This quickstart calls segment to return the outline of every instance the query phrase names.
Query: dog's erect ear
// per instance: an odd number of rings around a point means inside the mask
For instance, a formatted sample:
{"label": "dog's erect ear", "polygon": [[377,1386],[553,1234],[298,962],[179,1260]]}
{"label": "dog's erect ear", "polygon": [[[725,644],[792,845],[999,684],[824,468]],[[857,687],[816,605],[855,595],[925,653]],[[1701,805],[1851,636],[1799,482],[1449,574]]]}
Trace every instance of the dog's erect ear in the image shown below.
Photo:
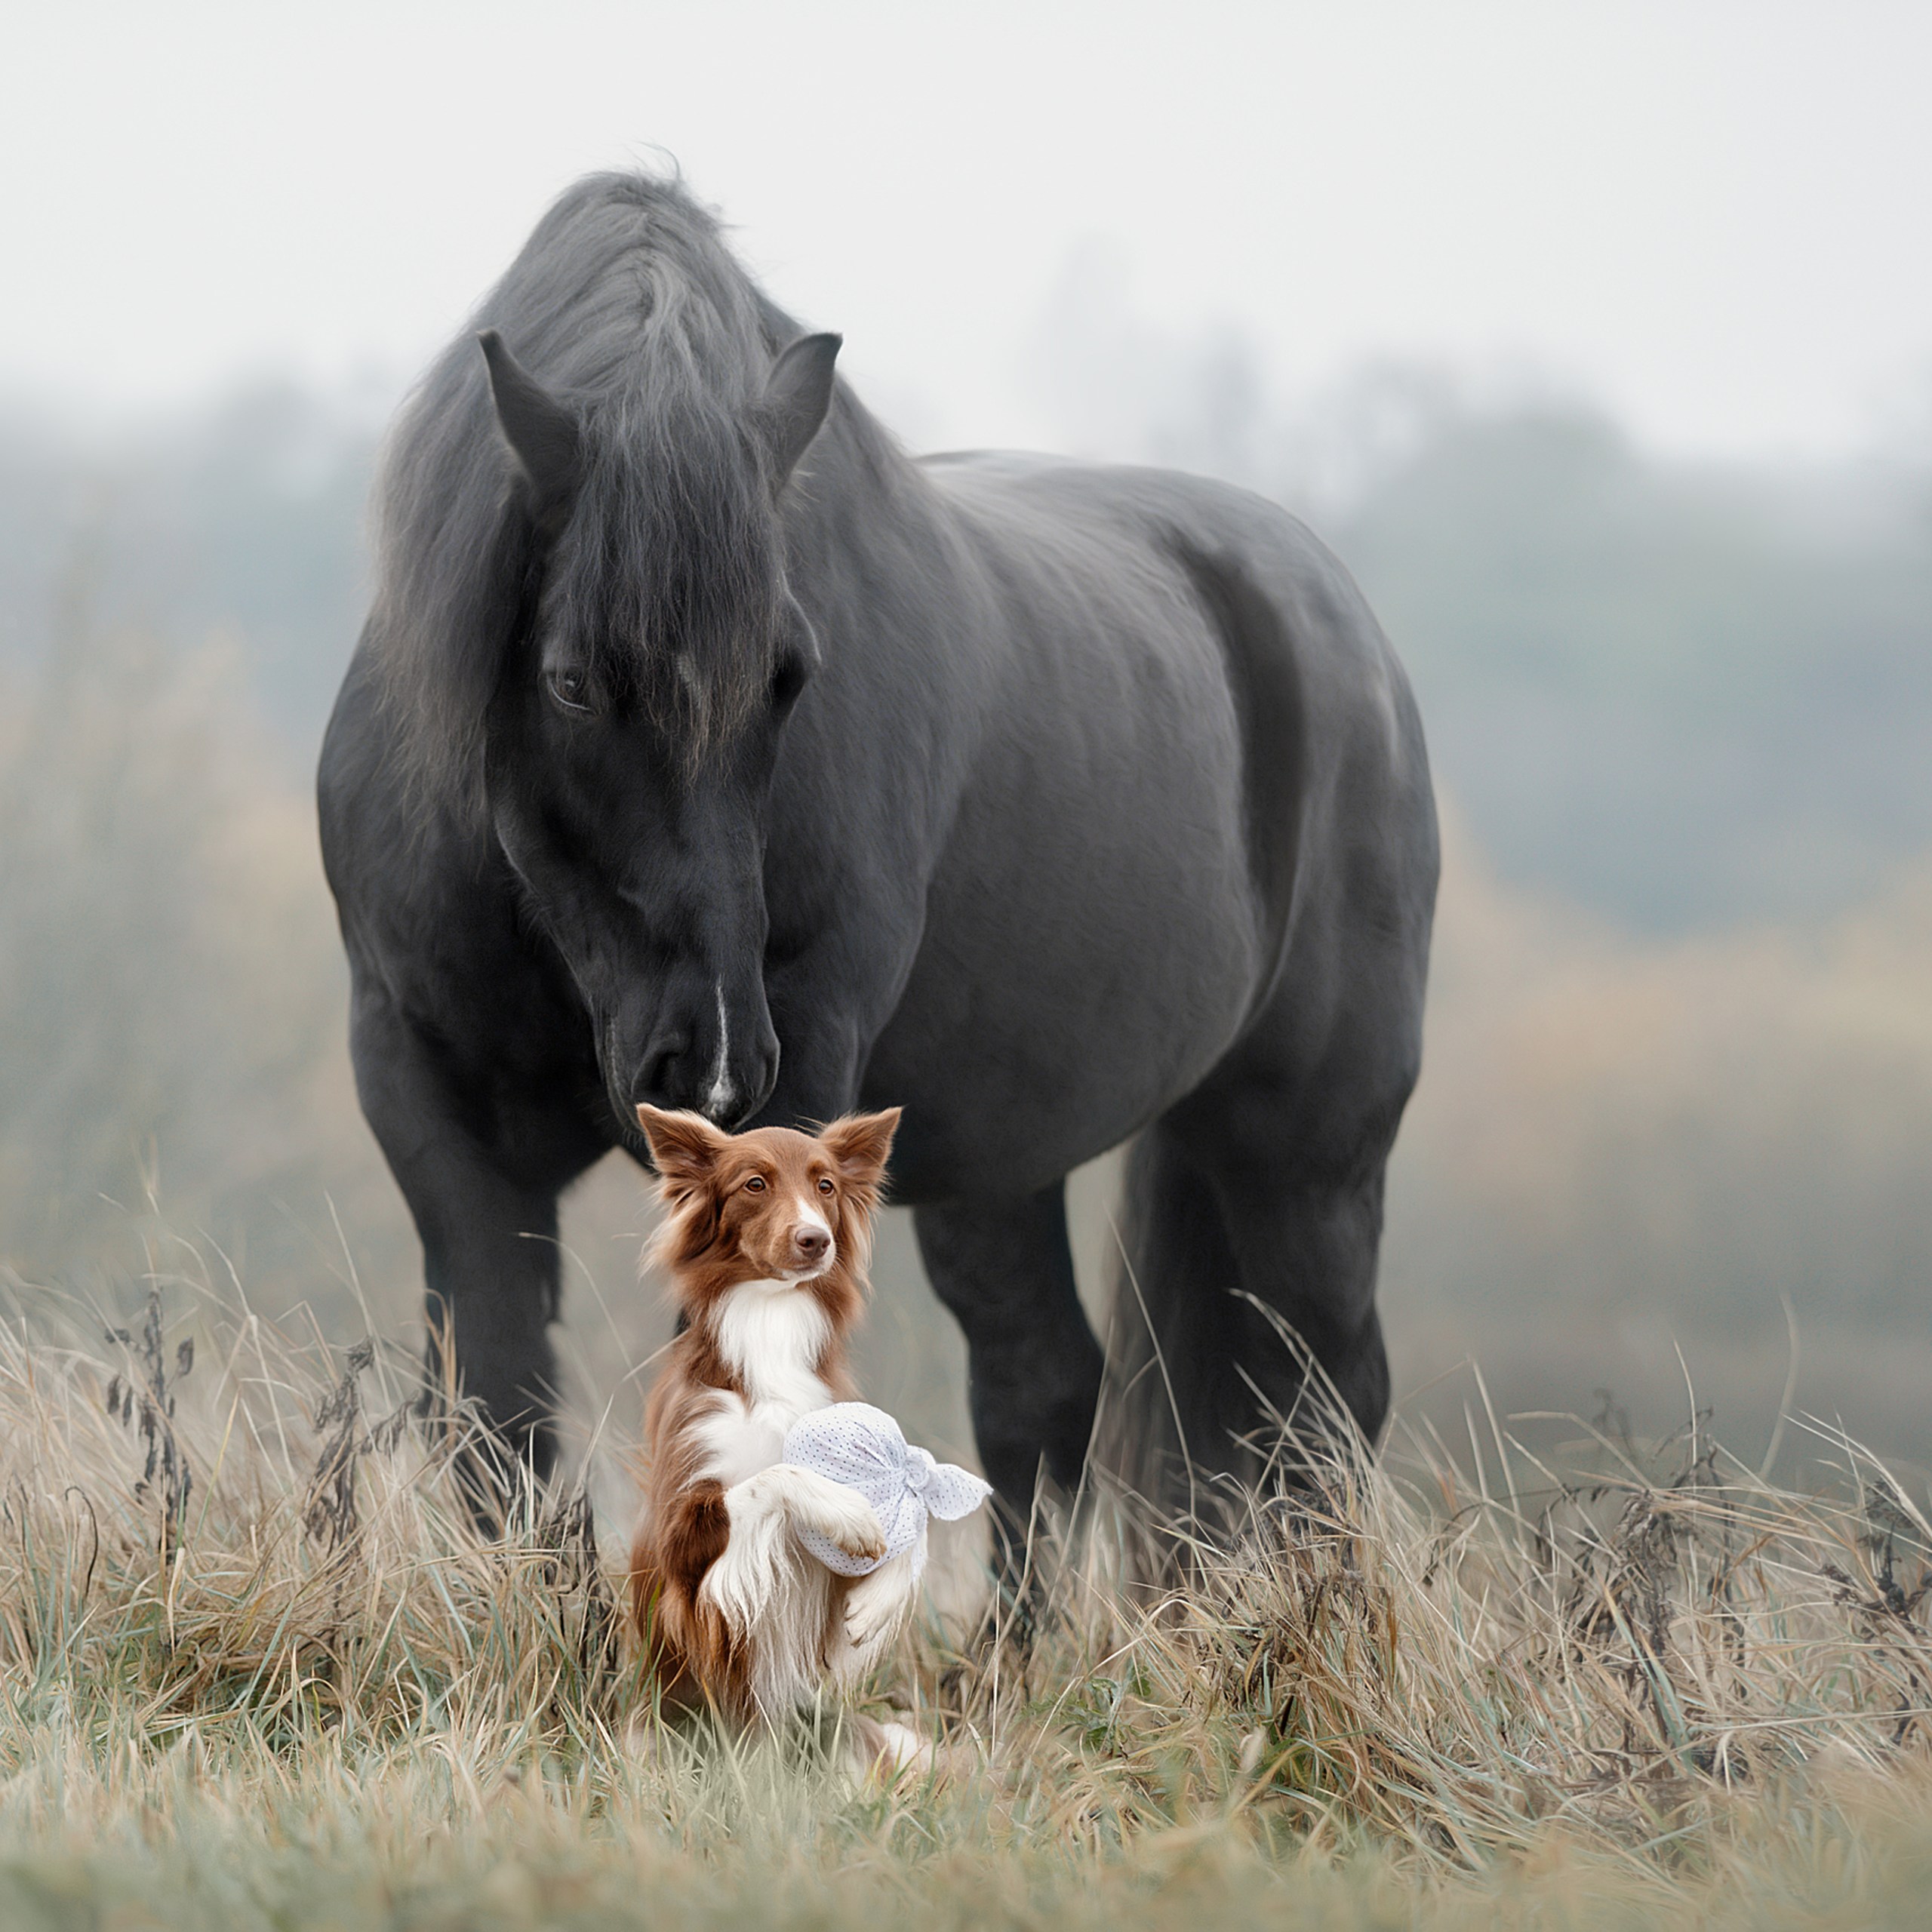
{"label": "dog's erect ear", "polygon": [[699,1113],[690,1111],[666,1111],[640,1103],[636,1114],[659,1174],[668,1183],[691,1184],[706,1174],[730,1139]]}
{"label": "dog's erect ear", "polygon": [[895,1107],[875,1114],[847,1115],[826,1126],[817,1137],[854,1183],[874,1187],[881,1180],[902,1109]]}

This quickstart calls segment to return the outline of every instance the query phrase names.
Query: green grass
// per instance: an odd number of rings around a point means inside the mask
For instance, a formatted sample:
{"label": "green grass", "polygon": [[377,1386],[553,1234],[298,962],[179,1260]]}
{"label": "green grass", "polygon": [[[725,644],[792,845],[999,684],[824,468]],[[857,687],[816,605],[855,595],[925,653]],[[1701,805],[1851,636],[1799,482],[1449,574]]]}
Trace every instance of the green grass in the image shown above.
{"label": "green grass", "polygon": [[833,1710],[759,1742],[657,1729],[613,1616],[619,1585],[583,1507],[537,1506],[500,1546],[473,1537],[441,1457],[400,1418],[400,1382],[204,1304],[191,1365],[155,1316],[125,1342],[56,1336],[43,1316],[0,1330],[0,1927],[1030,1926],[1611,1926],[1688,1920],[1743,1927],[1923,1923],[1932,1878],[1931,1657],[1918,1597],[1930,1538],[1912,1503],[1849,1444],[1838,1500],[1775,1491],[1706,1441],[1598,1445],[1589,1477],[1541,1469],[1494,1429],[1463,1474],[1439,1450],[1333,1472],[1318,1509],[1248,1513],[1236,1546],[1157,1601],[1107,1585],[1106,1534],[1058,1577],[1044,1630],[1030,1648],[929,1622],[872,1690],[945,1744],[944,1774],[866,1787],[846,1774]]}

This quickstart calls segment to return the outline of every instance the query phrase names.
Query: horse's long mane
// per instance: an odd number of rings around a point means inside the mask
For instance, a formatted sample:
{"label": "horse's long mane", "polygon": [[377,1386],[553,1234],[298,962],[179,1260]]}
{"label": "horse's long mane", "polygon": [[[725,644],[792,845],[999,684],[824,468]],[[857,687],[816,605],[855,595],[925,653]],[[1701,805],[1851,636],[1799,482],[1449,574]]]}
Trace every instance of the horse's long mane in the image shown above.
{"label": "horse's long mane", "polygon": [[576,413],[583,431],[583,470],[574,516],[548,561],[543,620],[566,626],[607,677],[674,721],[688,745],[729,728],[764,692],[771,666],[757,655],[779,581],[777,522],[752,415],[776,351],[796,328],[756,288],[724,244],[717,222],[675,178],[611,172],[585,177],[559,197],[466,328],[431,366],[399,414],[384,454],[376,493],[377,579],[371,629],[384,697],[401,724],[413,774],[429,792],[458,808],[480,803],[482,726],[523,595],[531,540],[517,500],[516,470],[497,422],[476,331],[494,326],[525,368]]}

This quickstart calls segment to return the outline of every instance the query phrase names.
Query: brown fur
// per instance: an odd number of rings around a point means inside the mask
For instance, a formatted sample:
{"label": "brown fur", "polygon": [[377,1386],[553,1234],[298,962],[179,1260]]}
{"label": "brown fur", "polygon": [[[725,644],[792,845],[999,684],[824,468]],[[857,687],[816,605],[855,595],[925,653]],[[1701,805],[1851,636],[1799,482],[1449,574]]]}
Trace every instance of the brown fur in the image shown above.
{"label": "brown fur", "polygon": [[[748,1282],[786,1278],[812,1265],[798,1206],[808,1202],[830,1226],[833,1258],[823,1272],[796,1282],[824,1312],[827,1339],[814,1368],[835,1401],[854,1393],[846,1361],[846,1342],[864,1306],[872,1227],[898,1111],[838,1120],[815,1137],[779,1128],[728,1137],[694,1112],[667,1113],[646,1106],[638,1109],[656,1162],[666,1217],[653,1252],[687,1325],[670,1346],[645,1413],[646,1502],[632,1546],[630,1583],[632,1616],[663,1702],[673,1707],[707,1703],[742,1722],[756,1716],[747,1643],[699,1593],[706,1574],[724,1552],[731,1533],[722,1483],[706,1475],[699,1426],[716,1411],[718,1392],[748,1393],[720,1344],[715,1319],[730,1290]],[[851,1580],[836,1577],[829,1595],[828,1652]]]}

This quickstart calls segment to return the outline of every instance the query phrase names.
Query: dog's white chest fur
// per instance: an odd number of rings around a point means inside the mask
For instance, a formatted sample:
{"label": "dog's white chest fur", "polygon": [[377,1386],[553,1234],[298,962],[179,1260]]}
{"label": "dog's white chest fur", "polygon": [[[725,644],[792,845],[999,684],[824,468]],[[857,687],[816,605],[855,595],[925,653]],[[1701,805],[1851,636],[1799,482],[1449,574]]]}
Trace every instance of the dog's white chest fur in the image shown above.
{"label": "dog's white chest fur", "polygon": [[799,1415],[829,1404],[832,1393],[816,1372],[831,1332],[826,1312],[811,1294],[789,1283],[758,1280],[728,1290],[710,1316],[711,1331],[722,1356],[743,1386],[746,1395],[721,1392],[712,1414],[697,1426],[704,1454],[703,1474],[730,1487],[782,1460],[784,1434]]}

